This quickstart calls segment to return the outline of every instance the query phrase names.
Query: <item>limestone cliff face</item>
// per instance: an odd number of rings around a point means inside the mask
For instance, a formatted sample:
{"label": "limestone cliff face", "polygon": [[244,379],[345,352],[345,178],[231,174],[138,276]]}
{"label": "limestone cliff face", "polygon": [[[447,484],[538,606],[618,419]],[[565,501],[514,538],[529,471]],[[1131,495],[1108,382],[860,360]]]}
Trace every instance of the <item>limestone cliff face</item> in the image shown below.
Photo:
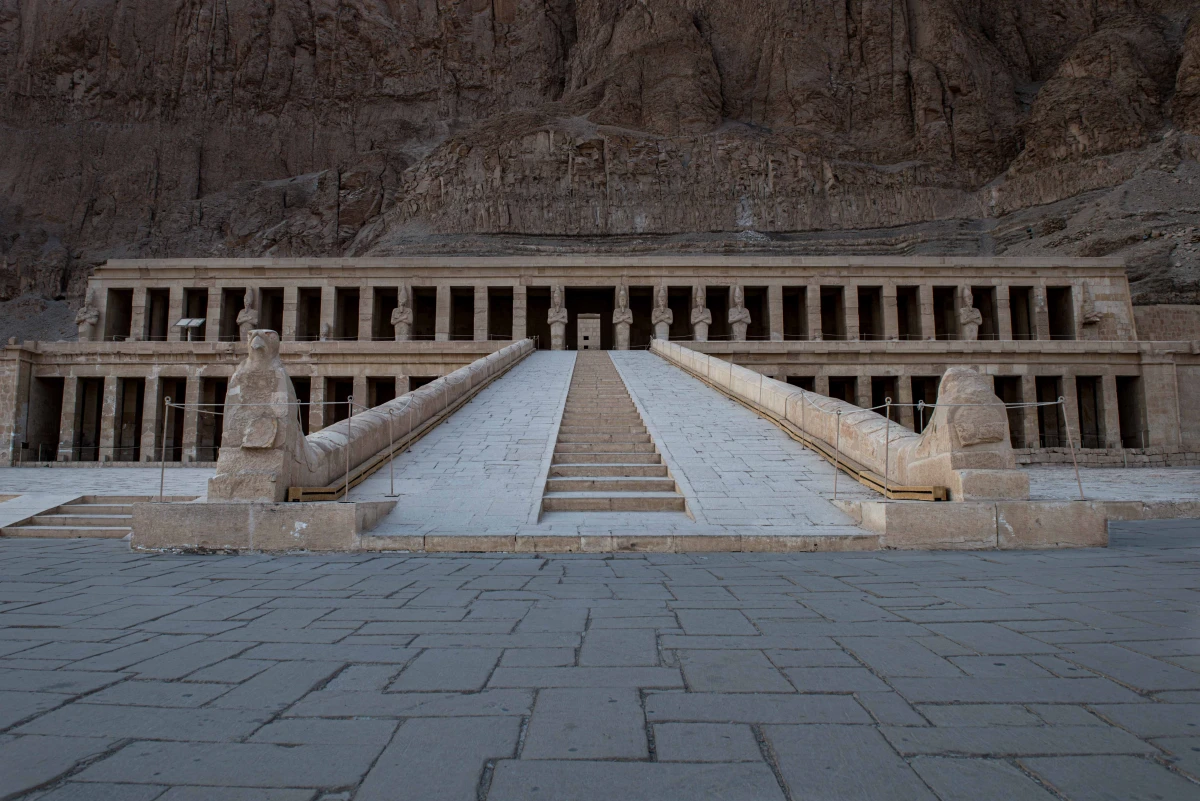
{"label": "limestone cliff face", "polygon": [[[472,249],[607,247],[625,237],[643,237],[642,248],[755,247],[803,252],[838,235],[862,252],[917,247],[952,252],[1023,250],[1127,253],[1155,289],[1138,294],[1143,302],[1197,302],[1196,203],[1166,203],[1169,212],[1148,221],[1129,192],[1161,192],[1148,173],[1168,174],[1183,197],[1195,189],[1195,136],[1200,134],[1200,13],[1186,0],[867,0],[832,3],[761,0],[87,0],[0,0],[0,254],[0,300],[27,291],[75,299],[90,268],[110,256],[359,254]],[[1086,197],[1121,191],[1126,201],[1084,216]],[[1044,219],[1061,219],[1052,239],[1042,237]],[[980,236],[945,235],[957,226],[977,227]],[[1122,243],[1111,248],[1113,226],[1130,228]],[[1025,238],[990,234],[1020,224]]]}

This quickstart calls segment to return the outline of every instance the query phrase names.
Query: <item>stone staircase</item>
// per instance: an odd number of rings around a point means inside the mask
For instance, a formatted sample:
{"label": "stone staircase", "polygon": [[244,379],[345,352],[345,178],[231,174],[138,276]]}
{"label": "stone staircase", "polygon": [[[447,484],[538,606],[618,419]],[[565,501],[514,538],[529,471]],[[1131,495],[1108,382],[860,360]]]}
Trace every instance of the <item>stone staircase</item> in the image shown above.
{"label": "stone staircase", "polygon": [[685,502],[653,442],[621,378],[607,353],[602,351],[579,351],[543,496],[542,511],[681,512],[685,510]]}
{"label": "stone staircase", "polygon": [[[132,533],[133,504],[160,500],[157,496],[92,496],[88,495],[39,513],[17,523],[0,529],[0,536],[11,537],[50,538],[122,538]],[[194,500],[196,496],[167,496],[163,501],[182,502]]]}

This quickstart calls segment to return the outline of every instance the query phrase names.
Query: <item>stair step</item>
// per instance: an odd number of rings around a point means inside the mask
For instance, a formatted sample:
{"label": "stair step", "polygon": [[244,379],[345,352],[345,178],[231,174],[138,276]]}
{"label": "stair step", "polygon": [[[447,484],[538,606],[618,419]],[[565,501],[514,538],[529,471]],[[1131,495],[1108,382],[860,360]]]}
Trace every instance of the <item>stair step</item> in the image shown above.
{"label": "stair step", "polygon": [[555,464],[550,467],[549,478],[604,477],[631,477],[661,478],[668,476],[668,470],[666,464],[629,464],[598,463],[594,464]]}
{"label": "stair step", "polygon": [[0,535],[7,537],[44,538],[122,538],[130,534],[131,528],[127,526],[94,527],[48,526],[27,525],[29,526],[11,526],[0,529]]}
{"label": "stair step", "polygon": [[[159,501],[159,497],[156,493],[149,495],[86,495],[67,505],[84,504],[128,504]],[[197,496],[163,496],[163,502],[186,502],[196,500]]]}
{"label": "stair step", "polygon": [[558,442],[563,443],[609,443],[616,442],[639,443],[651,443],[650,434],[610,433],[560,432]]}
{"label": "stair step", "polygon": [[565,433],[619,433],[642,434],[647,433],[644,425],[632,426],[612,426],[588,425],[568,426],[562,425],[559,430],[560,434]]}
{"label": "stair step", "polygon": [[661,464],[661,456],[656,452],[649,452],[645,453],[555,453],[552,458],[552,464],[570,464],[574,465],[589,464],[620,464],[653,465]]}
{"label": "stair step", "polygon": [[63,514],[42,514],[29,518],[29,524],[33,526],[72,527],[98,527],[102,528],[126,525],[132,520],[130,515],[85,515]]}
{"label": "stair step", "polygon": [[547,481],[546,488],[547,493],[573,493],[584,492],[607,493],[634,493],[673,492],[677,489],[674,480],[669,478],[619,477],[582,477],[552,478]]}
{"label": "stair step", "polygon": [[576,493],[554,493],[544,496],[542,507],[544,511],[596,511],[619,512],[654,512],[665,511],[682,512],[686,510],[683,496],[675,492],[647,493],[624,493],[616,495],[601,493],[578,492]]}
{"label": "stair step", "polygon": [[653,443],[602,443],[560,443],[555,445],[555,453],[572,454],[597,453],[653,453],[655,449]]}
{"label": "stair step", "polygon": [[133,516],[133,504],[65,504],[52,510],[47,514],[82,515],[110,515]]}

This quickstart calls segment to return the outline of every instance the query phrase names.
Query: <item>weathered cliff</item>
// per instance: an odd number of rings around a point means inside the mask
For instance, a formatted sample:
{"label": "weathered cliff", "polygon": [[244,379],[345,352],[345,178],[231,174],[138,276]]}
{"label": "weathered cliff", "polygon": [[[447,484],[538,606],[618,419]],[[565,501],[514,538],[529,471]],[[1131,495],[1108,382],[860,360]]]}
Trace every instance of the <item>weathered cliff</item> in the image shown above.
{"label": "weathered cliff", "polygon": [[77,299],[88,270],[110,256],[377,254],[422,251],[721,249],[787,251],[1126,254],[1139,302],[1199,303],[1200,12],[1181,0],[865,0],[830,3],[758,0],[242,0],[0,0],[0,300],[26,292]]}

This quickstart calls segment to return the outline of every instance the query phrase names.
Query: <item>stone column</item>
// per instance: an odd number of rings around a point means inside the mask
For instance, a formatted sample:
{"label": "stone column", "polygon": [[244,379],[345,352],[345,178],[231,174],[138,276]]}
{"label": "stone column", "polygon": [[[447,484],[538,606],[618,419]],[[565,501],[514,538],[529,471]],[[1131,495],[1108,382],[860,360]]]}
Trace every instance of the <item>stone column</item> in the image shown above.
{"label": "stone column", "polygon": [[822,374],[818,374],[814,379],[814,391],[820,395],[829,396],[829,376]]}
{"label": "stone column", "polygon": [[1010,296],[1009,285],[1001,284],[996,287],[996,297],[997,333],[1000,340],[1010,342],[1013,338]]}
{"label": "stone column", "polygon": [[1101,377],[1101,402],[1103,417],[1103,428],[1106,448],[1117,449],[1122,447],[1121,441],[1118,396],[1115,375],[1108,374]]}
{"label": "stone column", "polygon": [[221,307],[223,291],[221,287],[210,287],[207,296],[207,316],[205,328],[205,341],[214,342],[219,340],[221,324]]}
{"label": "stone column", "polygon": [[897,395],[896,402],[902,405],[895,409],[893,416],[896,421],[911,430],[915,430],[914,422],[915,418],[914,409],[911,405],[903,405],[913,403],[911,377],[906,374],[897,377]]}
{"label": "stone column", "polygon": [[[1041,448],[1039,422],[1038,407],[1032,406],[1026,406],[1022,411],[1024,430],[1024,440],[1026,448]],[[1021,380],[1021,399],[1023,403],[1032,403],[1037,401],[1036,376],[1032,375],[1022,375]]]}
{"label": "stone column", "polygon": [[181,462],[192,463],[197,461],[198,451],[198,405],[200,401],[200,391],[201,379],[197,376],[188,376],[185,380],[183,419]]}
{"label": "stone column", "polygon": [[474,290],[474,308],[473,331],[475,341],[488,341],[488,332],[489,294],[487,286],[475,285]]}
{"label": "stone column", "polygon": [[324,286],[321,290],[322,294],[321,303],[321,322],[318,331],[323,338],[327,331],[330,337],[334,336],[336,332],[334,327],[336,316],[336,287],[330,286]]}
{"label": "stone column", "polygon": [[148,293],[146,287],[135,287],[133,291],[131,314],[130,339],[136,341],[146,340],[146,309]]}
{"label": "stone column", "polygon": [[519,284],[513,287],[513,340],[517,341],[527,337],[527,290],[525,286]]}
{"label": "stone column", "polygon": [[396,396],[399,397],[409,392],[410,381],[408,375],[400,375],[396,377]]}
{"label": "stone column", "polygon": [[184,316],[183,305],[183,289],[179,287],[171,287],[169,291],[167,325],[167,341],[187,341],[188,330],[174,327]]}
{"label": "stone column", "polygon": [[1180,447],[1180,421],[1175,368],[1174,362],[1165,360],[1160,362],[1143,362],[1142,372],[1146,411],[1147,442],[1150,447],[1159,447],[1174,449]]}
{"label": "stone column", "polygon": [[920,285],[918,289],[919,295],[921,338],[927,340],[936,340],[936,326],[934,316],[933,285]]}
{"label": "stone column", "polygon": [[1034,324],[1037,339],[1043,341],[1050,340],[1049,321],[1045,288],[1042,286],[1036,286],[1033,288],[1034,300]]}
{"label": "stone column", "polygon": [[115,438],[115,432],[118,378],[112,374],[104,377],[102,396],[102,406],[99,437],[97,462],[113,461],[113,450]]}
{"label": "stone column", "polygon": [[283,302],[283,317],[282,326],[283,330],[279,332],[281,341],[295,341],[297,336],[298,300],[299,287],[284,287]]}
{"label": "stone column", "polygon": [[368,384],[368,378],[364,375],[355,375],[353,378],[353,400],[355,404],[354,410],[354,414],[359,414],[364,410],[360,407],[370,407],[370,402]]}
{"label": "stone column", "polygon": [[1069,428],[1069,432],[1064,432],[1064,437],[1070,437],[1060,445],[1064,448],[1068,447],[1068,443],[1073,443],[1076,449],[1081,448],[1081,428],[1079,424],[1079,410],[1075,375],[1062,375],[1061,382],[1061,393],[1064,399],[1064,410],[1065,426]]}
{"label": "stone column", "polygon": [[62,408],[60,419],[60,431],[57,461],[69,462],[74,460],[75,427],[76,423],[78,378],[73,375],[68,375],[64,380],[64,388]]}
{"label": "stone column", "polygon": [[848,285],[843,289],[846,339],[850,341],[854,341],[860,339],[859,316],[859,309],[857,289],[857,285]]}
{"label": "stone column", "polygon": [[883,286],[882,291],[883,325],[884,340],[899,340],[897,289],[895,285],[888,283]]}
{"label": "stone column", "polygon": [[783,320],[783,304],[782,285],[773,284],[768,286],[768,320],[769,336],[771,341],[784,341]]}
{"label": "stone column", "polygon": [[374,302],[374,287],[364,286],[359,289],[359,308],[358,341],[371,341],[373,332]]}
{"label": "stone column", "polygon": [[806,312],[808,328],[808,340],[817,341],[822,340],[822,328],[820,298],[820,284],[808,285],[805,292],[806,304]]}
{"label": "stone column", "polygon": [[435,341],[445,342],[450,340],[450,318],[451,306],[450,287],[438,285],[436,289],[435,315]]}
{"label": "stone column", "polygon": [[144,462],[158,461],[158,454],[155,446],[157,433],[161,426],[161,416],[160,380],[154,375],[146,378],[144,391],[142,427],[140,438],[140,453]]}
{"label": "stone column", "polygon": [[324,428],[326,389],[326,378],[322,375],[311,375],[310,380],[309,433],[314,433]]}

